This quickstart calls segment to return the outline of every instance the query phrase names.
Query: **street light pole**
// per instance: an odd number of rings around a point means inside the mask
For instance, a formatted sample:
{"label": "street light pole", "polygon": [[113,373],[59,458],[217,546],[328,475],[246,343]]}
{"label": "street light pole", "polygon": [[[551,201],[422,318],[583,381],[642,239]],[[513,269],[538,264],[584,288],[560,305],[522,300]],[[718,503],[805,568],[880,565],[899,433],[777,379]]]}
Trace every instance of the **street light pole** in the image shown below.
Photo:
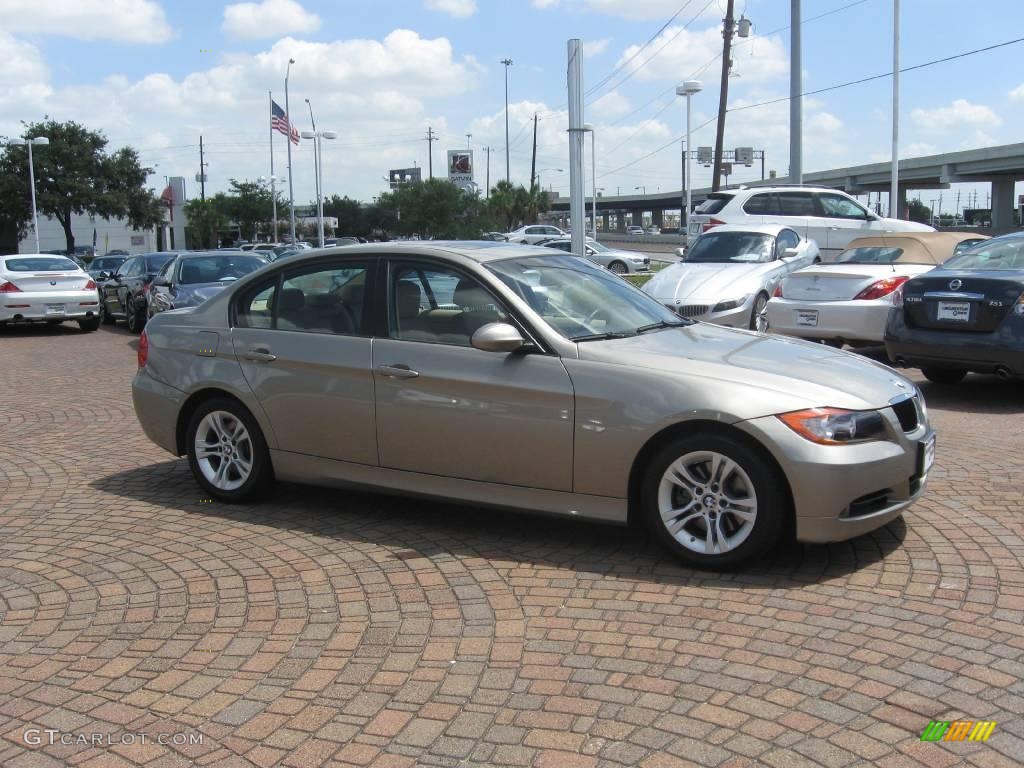
{"label": "street light pole", "polygon": [[590,133],[591,141],[592,171],[591,170],[592,192],[592,236],[597,241],[597,229],[596,180],[596,135],[593,125],[589,123],[584,123],[584,131]]}
{"label": "street light pole", "polygon": [[23,145],[27,146],[30,175],[30,184],[32,208],[34,237],[36,245],[36,253],[39,253],[41,249],[39,237],[38,224],[37,204],[36,199],[34,173],[34,165],[32,151],[32,145],[37,145],[44,146],[49,144],[49,139],[46,137],[34,137],[26,139],[13,139],[8,143],[18,146]]}
{"label": "street light pole", "polygon": [[[685,206],[680,219],[680,234],[687,238],[688,224],[688,218],[690,214],[692,205],[691,152],[691,97],[702,89],[702,82],[695,80],[688,80],[676,88],[676,93],[685,97],[686,101],[686,122],[684,168]],[[684,229],[684,218],[686,230]]]}
{"label": "street light pole", "polygon": [[506,141],[505,145],[506,153],[506,182],[510,184],[510,159],[509,136],[508,90],[508,68],[514,63],[509,57],[500,61],[505,67],[505,137]]}
{"label": "street light pole", "polygon": [[899,78],[900,18],[900,0],[893,0],[893,48],[892,129],[891,170],[889,212],[889,218],[898,218],[900,214],[898,203],[898,186],[899,166],[898,155],[899,133]]}
{"label": "street light pole", "polygon": [[337,136],[337,132],[324,130],[326,131],[301,131],[301,138],[312,139],[314,143],[315,171],[317,175],[316,181],[317,195],[318,239],[318,247],[324,248],[325,242],[322,196],[323,181],[322,176],[323,172],[322,139],[334,140]]}
{"label": "street light pole", "polygon": [[296,242],[294,200],[291,144],[292,146],[291,134],[292,126],[290,114],[288,85],[290,74],[290,67],[295,61],[290,58],[286,70],[285,84],[286,104],[286,117],[288,124],[289,133],[287,140],[289,195],[290,221],[290,232],[291,244],[294,246]]}
{"label": "street light pole", "polygon": [[323,225],[321,203],[320,171],[319,166],[321,158],[319,157],[320,153],[319,138],[316,134],[316,127],[312,109],[310,99],[306,97],[305,101],[309,109],[314,137],[314,170],[315,190],[317,199],[318,215],[318,225],[319,247],[324,247],[324,240]]}

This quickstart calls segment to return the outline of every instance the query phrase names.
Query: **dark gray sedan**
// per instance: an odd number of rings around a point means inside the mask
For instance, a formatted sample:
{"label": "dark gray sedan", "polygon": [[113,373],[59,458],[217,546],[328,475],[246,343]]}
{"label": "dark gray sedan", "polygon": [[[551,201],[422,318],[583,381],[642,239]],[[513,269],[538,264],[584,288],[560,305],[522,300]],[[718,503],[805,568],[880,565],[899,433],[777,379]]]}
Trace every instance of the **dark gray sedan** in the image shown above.
{"label": "dark gray sedan", "polygon": [[269,259],[256,252],[197,252],[180,254],[166,264],[160,274],[152,281],[147,304],[148,318],[163,311],[197,306],[218,293],[232,282],[251,273],[269,263]]}

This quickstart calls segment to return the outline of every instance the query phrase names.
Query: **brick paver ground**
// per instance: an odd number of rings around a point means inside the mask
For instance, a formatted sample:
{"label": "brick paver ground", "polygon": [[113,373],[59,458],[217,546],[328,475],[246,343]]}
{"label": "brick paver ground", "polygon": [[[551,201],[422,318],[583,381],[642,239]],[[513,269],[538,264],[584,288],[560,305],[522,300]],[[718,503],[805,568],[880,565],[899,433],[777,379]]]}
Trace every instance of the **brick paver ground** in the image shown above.
{"label": "brick paver ground", "polygon": [[[867,537],[835,546],[788,546],[743,572],[720,575],[689,570],[669,559],[641,533],[367,494],[284,485],[261,505],[229,506],[205,502],[186,467],[145,440],[129,400],[135,340],[120,328],[84,335],[71,326],[0,332],[0,766],[153,766],[540,766],[552,768],[722,766],[1009,766],[1024,763],[1024,418],[1024,385],[977,377],[951,392],[923,384],[941,439],[928,496],[900,521]],[[997,720],[988,743],[922,744],[918,736],[930,719]],[[45,729],[73,735],[101,734],[101,744],[49,744]],[[154,744],[158,734],[202,735],[202,744]],[[39,729],[41,744],[26,744],[26,729]]]}

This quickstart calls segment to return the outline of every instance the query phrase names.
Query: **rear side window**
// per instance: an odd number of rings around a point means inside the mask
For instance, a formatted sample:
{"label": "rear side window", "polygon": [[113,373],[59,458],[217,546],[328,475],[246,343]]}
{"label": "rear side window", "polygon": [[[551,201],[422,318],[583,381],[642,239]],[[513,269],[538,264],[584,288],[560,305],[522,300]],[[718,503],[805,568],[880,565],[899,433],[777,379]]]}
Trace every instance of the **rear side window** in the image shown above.
{"label": "rear side window", "polygon": [[250,328],[264,328],[268,329],[273,327],[273,313],[277,291],[277,276],[271,279],[257,284],[242,295],[237,306],[236,319],[236,326]]}
{"label": "rear side window", "polygon": [[770,193],[755,194],[747,200],[743,207],[744,212],[748,214],[767,215],[772,215],[777,213],[777,206],[773,201],[774,194]]}
{"label": "rear side window", "polygon": [[694,212],[700,214],[714,214],[719,212],[733,199],[733,195],[723,194],[712,194],[704,201],[694,209]]}

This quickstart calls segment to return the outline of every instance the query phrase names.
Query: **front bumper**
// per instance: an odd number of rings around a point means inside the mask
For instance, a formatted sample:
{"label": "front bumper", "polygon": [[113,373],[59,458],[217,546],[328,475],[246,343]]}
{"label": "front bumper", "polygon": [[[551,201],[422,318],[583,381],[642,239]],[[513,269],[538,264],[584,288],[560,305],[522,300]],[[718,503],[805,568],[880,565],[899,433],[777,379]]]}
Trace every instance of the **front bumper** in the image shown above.
{"label": "front bumper", "polygon": [[667,308],[686,318],[733,328],[749,329],[756,294],[751,294],[742,304],[736,307],[717,312],[713,311],[719,300],[703,301],[692,299],[660,298],[656,300]]}
{"label": "front bumper", "polygon": [[[886,300],[820,302],[779,298],[771,298],[767,307],[769,327],[775,332],[805,338],[882,343],[889,313],[894,307]],[[817,312],[815,326],[797,324],[800,312]]]}
{"label": "front bumper", "polygon": [[99,296],[96,290],[81,290],[83,291],[21,292],[0,294],[0,322],[17,321],[66,320],[75,320],[98,316],[99,312]]}
{"label": "front bumper", "polygon": [[994,332],[981,333],[908,327],[901,311],[892,312],[885,334],[885,344],[888,356],[901,365],[922,368],[952,368],[981,373],[992,373],[1005,369],[1015,376],[1024,377],[1024,317],[1008,315]]}
{"label": "front bumper", "polygon": [[155,379],[147,373],[145,369],[140,369],[132,381],[132,393],[135,412],[143,431],[150,440],[165,450],[175,455],[179,455],[177,444],[177,419],[182,405],[186,398],[186,394]]}
{"label": "front bumper", "polygon": [[924,493],[928,475],[922,472],[923,445],[935,435],[928,423],[920,425],[911,433],[904,433],[891,409],[883,409],[891,439],[843,446],[823,446],[806,440],[773,416],[742,422],[737,425],[753,436],[772,453],[787,477],[793,497],[797,541],[819,543],[842,541],[861,535],[884,525],[897,517]]}

